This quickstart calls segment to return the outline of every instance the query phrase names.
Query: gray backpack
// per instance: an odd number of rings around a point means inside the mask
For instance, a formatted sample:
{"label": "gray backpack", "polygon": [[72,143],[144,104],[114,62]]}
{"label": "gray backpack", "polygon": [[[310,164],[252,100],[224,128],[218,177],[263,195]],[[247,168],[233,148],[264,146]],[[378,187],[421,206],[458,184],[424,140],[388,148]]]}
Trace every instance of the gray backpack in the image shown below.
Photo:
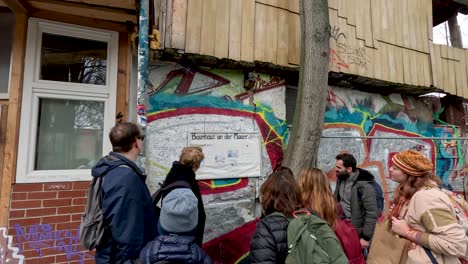
{"label": "gray backpack", "polygon": [[88,189],[87,206],[84,214],[83,214],[80,226],[80,244],[85,248],[89,250],[93,250],[95,248],[102,242],[104,235],[105,230],[104,217],[101,209],[102,195],[102,187],[103,175],[98,177],[94,177],[90,184]]}

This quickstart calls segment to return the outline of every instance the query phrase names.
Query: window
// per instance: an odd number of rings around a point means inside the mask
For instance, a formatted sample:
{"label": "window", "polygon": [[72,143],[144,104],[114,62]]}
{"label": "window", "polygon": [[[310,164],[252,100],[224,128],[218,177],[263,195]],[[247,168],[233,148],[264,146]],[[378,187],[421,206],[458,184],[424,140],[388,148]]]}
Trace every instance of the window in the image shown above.
{"label": "window", "polygon": [[11,26],[15,23],[14,15],[8,8],[0,7],[0,70],[0,99],[8,98],[9,85],[10,73],[10,66],[14,27]]}
{"label": "window", "polygon": [[43,182],[89,180],[91,167],[97,162],[99,158],[111,149],[107,134],[114,123],[117,69],[117,33],[31,18],[29,22],[25,68],[17,174],[17,182]]}

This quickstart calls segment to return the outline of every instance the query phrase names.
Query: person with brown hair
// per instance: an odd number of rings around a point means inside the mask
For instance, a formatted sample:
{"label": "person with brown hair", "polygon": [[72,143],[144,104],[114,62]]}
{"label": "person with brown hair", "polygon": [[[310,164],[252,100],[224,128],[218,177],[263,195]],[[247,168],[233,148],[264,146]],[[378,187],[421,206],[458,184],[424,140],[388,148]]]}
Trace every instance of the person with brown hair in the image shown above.
{"label": "person with brown hair", "polygon": [[[196,243],[202,247],[206,215],[200,190],[195,173],[199,168],[204,158],[204,154],[202,148],[198,146],[191,146],[189,147],[184,147],[181,152],[179,161],[174,161],[171,169],[165,179],[162,187],[167,186],[177,181],[182,181],[187,182],[190,186],[190,188],[196,197],[198,202],[198,223],[195,229]],[[166,189],[162,196],[162,199],[173,190],[181,187],[174,186],[176,187]],[[159,223],[158,228],[160,234],[162,233]]]}
{"label": "person with brown hair", "polygon": [[392,157],[393,165],[389,169],[392,180],[399,183],[394,193],[394,202],[390,209],[389,226],[393,232],[409,240],[407,263],[437,263],[442,264],[461,263],[459,258],[465,258],[468,247],[468,239],[464,229],[457,221],[455,210],[447,194],[440,189],[441,180],[431,172],[434,167],[432,162],[421,153],[413,150],[407,150],[398,153]]}
{"label": "person with brown hair", "polygon": [[292,172],[289,168],[283,167],[269,175],[267,179],[262,185],[260,189],[260,200],[263,216],[256,228],[250,244],[250,253],[249,257],[250,263],[284,263],[288,254],[287,231],[289,222],[288,218],[293,218],[293,212],[302,207],[301,206],[300,188]]}
{"label": "person with brown hair", "polygon": [[314,212],[328,223],[335,233],[341,244],[350,263],[353,264],[364,264],[365,260],[361,248],[359,241],[359,236],[357,231],[348,220],[339,218],[339,203],[337,203],[332,193],[329,183],[325,174],[318,168],[302,169],[299,179],[302,201],[306,208]]}
{"label": "person with brown hair", "polygon": [[142,169],[137,166],[135,162],[142,149],[144,137],[136,124],[129,122],[123,122],[115,125],[110,131],[109,136],[113,150],[109,155],[102,157],[92,169],[92,177],[102,177],[101,202],[101,208],[106,228],[104,234],[103,242],[96,247],[95,263],[129,263],[138,258],[141,249],[156,236],[156,221],[150,193],[145,183],[146,177]]}

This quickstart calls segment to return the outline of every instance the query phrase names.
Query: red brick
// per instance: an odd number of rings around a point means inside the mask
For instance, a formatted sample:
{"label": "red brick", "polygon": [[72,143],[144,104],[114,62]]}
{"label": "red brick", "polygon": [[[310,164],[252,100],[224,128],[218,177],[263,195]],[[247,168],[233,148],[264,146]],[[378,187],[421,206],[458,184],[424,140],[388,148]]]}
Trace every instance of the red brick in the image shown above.
{"label": "red brick", "polygon": [[51,200],[43,200],[43,207],[52,207],[67,206],[71,205],[72,201],[72,199],[55,199]]}
{"label": "red brick", "polygon": [[15,209],[32,208],[36,208],[41,207],[41,201],[39,200],[35,200],[31,201],[12,201],[11,204],[11,209]]}
{"label": "red brick", "polygon": [[27,262],[25,263],[32,264],[46,264],[55,263],[55,256],[50,256],[44,257],[43,255],[43,257],[31,259],[27,259]]}
{"label": "red brick", "polygon": [[73,185],[73,189],[76,190],[80,190],[82,189],[87,190],[89,186],[90,182],[91,181],[87,181],[85,182],[74,182]]}
{"label": "red brick", "polygon": [[72,183],[67,182],[65,183],[52,183],[44,184],[44,189],[45,191],[58,190],[70,190],[72,187]]}
{"label": "red brick", "polygon": [[71,221],[70,220],[70,215],[56,215],[58,216],[43,217],[42,219],[42,223],[45,224],[62,223]]}
{"label": "red brick", "polygon": [[69,229],[71,230],[75,230],[79,228],[81,222],[69,222],[65,223],[61,223],[57,224],[56,230],[65,230]]}
{"label": "red brick", "polygon": [[57,209],[55,208],[41,208],[39,209],[30,209],[26,211],[26,216],[29,217],[38,216],[42,216],[55,215],[57,211]]}
{"label": "red brick", "polygon": [[60,191],[58,197],[61,198],[74,198],[85,197],[86,195],[86,190],[79,190],[75,191]]}
{"label": "red brick", "polygon": [[12,193],[12,200],[26,200],[27,198],[27,193]]}
{"label": "red brick", "polygon": [[82,213],[80,214],[75,214],[71,215],[71,221],[81,221],[81,218],[83,214]]}
{"label": "red brick", "polygon": [[75,198],[74,200],[73,198],[72,204],[75,205],[86,205],[87,203],[87,198]]}
{"label": "red brick", "polygon": [[28,193],[28,198],[29,200],[40,199],[50,199],[57,198],[57,192],[53,191],[48,191],[50,192],[32,192]]}
{"label": "red brick", "polygon": [[25,263],[30,263],[29,260],[31,258],[35,258],[39,256],[39,254],[34,250],[22,250],[20,253],[20,255],[23,255],[26,259],[27,257],[27,262]]}
{"label": "red brick", "polygon": [[41,222],[41,218],[25,218],[21,219],[11,219],[9,222],[9,226],[12,228],[14,228],[15,225],[18,224],[23,227],[31,226],[36,224],[40,224]]}
{"label": "red brick", "polygon": [[85,206],[69,206],[67,207],[59,207],[58,210],[58,214],[68,214],[79,213],[83,213],[85,210]]}
{"label": "red brick", "polygon": [[9,213],[9,217],[10,219],[15,218],[24,218],[25,214],[25,210],[11,210]]}
{"label": "red brick", "polygon": [[54,256],[58,253],[60,252],[55,248],[41,248],[41,255],[44,256],[49,256],[54,255]]}
{"label": "red brick", "polygon": [[13,193],[18,192],[25,192],[42,191],[43,189],[43,184],[35,183],[31,183],[33,184],[14,184],[13,187]]}

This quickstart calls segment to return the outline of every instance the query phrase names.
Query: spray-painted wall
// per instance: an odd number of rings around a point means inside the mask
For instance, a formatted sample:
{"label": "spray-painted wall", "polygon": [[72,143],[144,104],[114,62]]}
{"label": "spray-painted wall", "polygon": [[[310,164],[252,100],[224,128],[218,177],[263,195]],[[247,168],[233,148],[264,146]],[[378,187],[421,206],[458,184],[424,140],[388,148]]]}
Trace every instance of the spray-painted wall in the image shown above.
{"label": "spray-painted wall", "polygon": [[[173,161],[177,160],[181,149],[187,145],[187,132],[245,132],[258,131],[262,137],[262,171],[265,176],[282,160],[283,152],[288,136],[288,130],[285,121],[285,82],[279,78],[266,75],[255,75],[255,85],[249,91],[244,88],[244,75],[243,71],[186,67],[179,65],[161,63],[150,67],[150,80],[153,86],[149,94],[146,164],[149,188],[155,190],[169,170]],[[318,166],[328,173],[333,185],[335,156],[341,151],[347,151],[355,155],[359,165],[373,172],[385,191],[388,201],[395,184],[388,176],[388,169],[392,155],[402,150],[413,148],[421,151],[436,162],[437,172],[446,184],[461,192],[463,186],[459,171],[462,166],[458,149],[452,141],[435,141],[428,139],[407,139],[403,137],[454,137],[454,127],[433,125],[432,103],[423,99],[395,94],[385,96],[329,86],[323,136],[353,136],[357,138],[325,138],[321,142]],[[239,263],[244,261],[249,247],[249,239],[254,229],[259,212],[255,210],[260,181],[256,178],[204,180],[199,182],[207,213],[204,247],[212,257],[224,263]],[[393,137],[402,139],[360,139],[361,136]]]}

